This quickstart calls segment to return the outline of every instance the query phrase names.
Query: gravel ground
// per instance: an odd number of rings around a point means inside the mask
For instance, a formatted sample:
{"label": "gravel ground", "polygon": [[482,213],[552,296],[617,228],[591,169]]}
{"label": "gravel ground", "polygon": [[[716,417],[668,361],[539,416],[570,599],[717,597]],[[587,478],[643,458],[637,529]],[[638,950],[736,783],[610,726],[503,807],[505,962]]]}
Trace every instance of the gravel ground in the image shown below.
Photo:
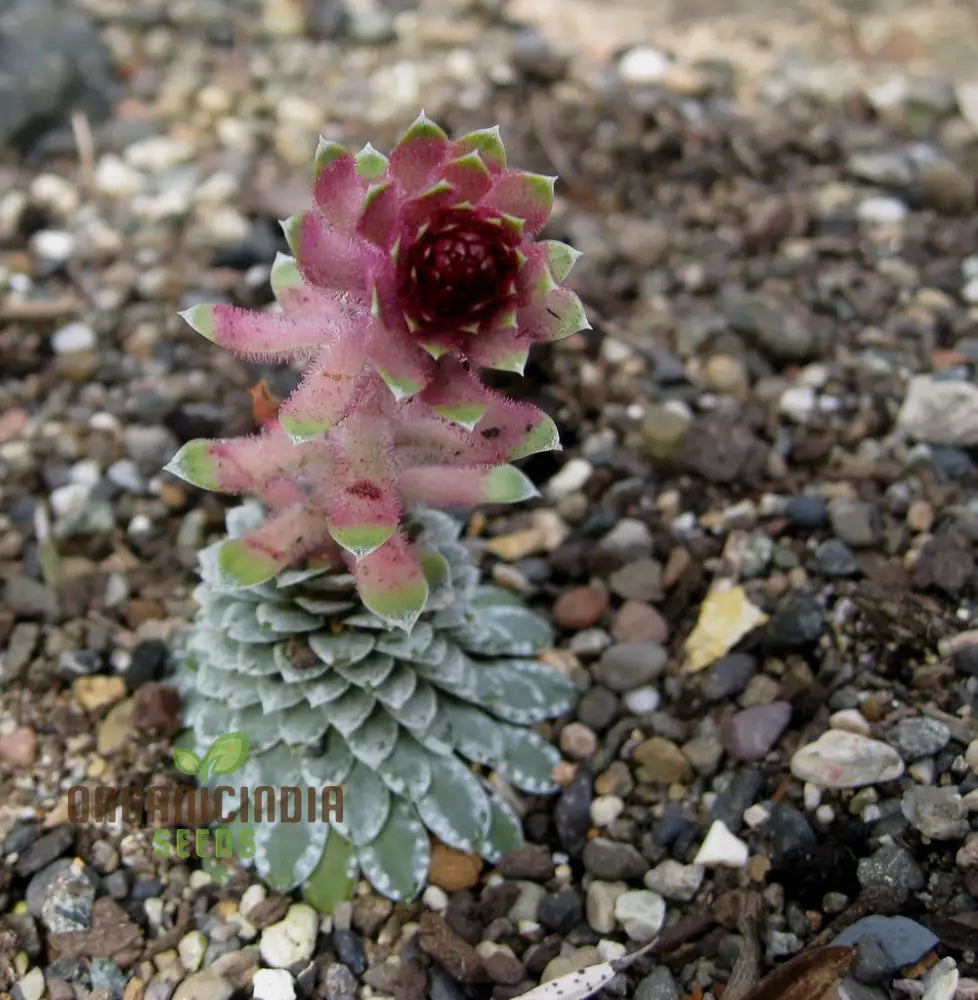
{"label": "gravel ground", "polygon": [[[558,975],[618,956],[662,932],[659,948],[606,986],[604,997],[740,999],[764,971],[817,944],[857,943],[856,959],[833,995],[854,1000],[978,998],[978,573],[978,387],[978,80],[955,76],[969,50],[967,5],[831,7],[832,31],[815,32],[804,17],[642,21],[642,6],[566,4],[566,20],[484,0],[255,2],[87,0],[67,17],[46,0],[0,3],[0,131],[0,649],[0,988],[19,1000],[202,1000],[376,997],[505,1000]],[[444,850],[422,901],[394,907],[367,888],[327,921],[237,872],[220,885],[195,864],[154,858],[149,829],[67,823],[66,789],[83,781],[140,786],[181,781],[169,753],[180,720],[167,683],[166,640],[192,616],[195,551],[221,528],[226,498],[198,492],[158,471],[184,440],[250,430],[252,385],[287,392],[296,373],[232,361],[182,324],[175,311],[200,301],[269,302],[268,268],[282,241],[275,222],[305,203],[315,133],[387,147],[421,107],[453,131],[500,122],[513,163],[562,176],[550,234],[586,251],[570,280],[586,301],[595,330],[535,354],[526,378],[496,382],[544,407],[560,425],[565,450],[526,463],[544,498],[519,509],[485,509],[469,525],[487,577],[519,591],[556,623],[561,640],[546,658],[581,687],[578,710],[548,731],[565,755],[559,796],[524,801],[528,847],[492,869]],[[672,43],[690,29],[690,56]]]}

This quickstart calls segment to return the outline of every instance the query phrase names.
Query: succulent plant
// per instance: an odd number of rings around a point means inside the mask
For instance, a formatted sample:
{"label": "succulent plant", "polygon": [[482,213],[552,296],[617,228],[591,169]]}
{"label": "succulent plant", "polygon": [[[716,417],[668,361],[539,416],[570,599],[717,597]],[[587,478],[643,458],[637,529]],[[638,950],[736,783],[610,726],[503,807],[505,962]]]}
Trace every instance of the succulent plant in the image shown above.
{"label": "succulent plant", "polygon": [[356,154],[323,139],[316,154],[312,208],[282,223],[294,257],[278,255],[270,278],[280,309],[263,313],[230,305],[196,306],[183,314],[193,329],[239,356],[303,364],[303,380],[258,434],[233,440],[187,442],[167,469],[202,488],[258,496],[270,517],[222,547],[217,564],[224,581],[246,586],[268,581],[306,555],[348,567],[365,604],[386,621],[409,630],[425,605],[428,587],[422,564],[401,528],[404,511],[414,505],[470,507],[481,502],[516,502],[537,494],[533,485],[510,461],[560,445],[553,420],[534,406],[505,399],[479,380],[479,367],[522,372],[531,343],[563,338],[589,326],[578,296],[561,285],[578,253],[559,241],[534,241],[552,207],[554,179],[510,168],[497,129],[478,130],[453,141],[422,113],[393,149],[389,159],[368,145]]}
{"label": "succulent plant", "polygon": [[[566,710],[576,697],[571,682],[533,657],[553,640],[548,623],[504,589],[479,584],[479,572],[459,538],[460,525],[447,514],[423,509],[407,525],[429,584],[425,608],[409,634],[393,628],[361,604],[351,575],[338,567],[310,562],[251,587],[229,586],[222,571],[220,541],[200,553],[199,613],[181,640],[179,682],[189,728],[183,756],[195,766],[214,754],[213,741],[231,731],[250,740],[250,756],[233,780],[212,776],[208,785],[343,787],[343,822],[252,823],[257,871],[271,886],[285,891],[301,884],[309,900],[325,912],[348,895],[360,871],[378,891],[394,899],[412,898],[426,884],[431,833],[449,846],[494,860],[523,841],[519,819],[507,797],[507,785],[535,794],[553,790],[551,771],[560,755],[531,727]],[[262,509],[252,502],[228,512],[230,538],[245,538],[263,519]]]}

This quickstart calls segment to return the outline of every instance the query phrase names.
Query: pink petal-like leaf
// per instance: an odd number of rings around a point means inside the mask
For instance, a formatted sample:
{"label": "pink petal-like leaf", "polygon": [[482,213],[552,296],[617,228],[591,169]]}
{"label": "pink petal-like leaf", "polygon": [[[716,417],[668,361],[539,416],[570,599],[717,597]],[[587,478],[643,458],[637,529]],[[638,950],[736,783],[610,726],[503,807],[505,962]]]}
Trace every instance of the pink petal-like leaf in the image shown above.
{"label": "pink petal-like leaf", "polygon": [[479,331],[466,345],[465,351],[469,360],[482,367],[515,372],[522,374],[528,355],[527,343],[515,321],[515,314],[509,313],[502,317],[489,329]]}
{"label": "pink petal-like leaf", "polygon": [[439,172],[440,176],[454,186],[458,201],[476,204],[491,187],[493,182],[492,175],[477,152],[473,152],[445,163]]}
{"label": "pink petal-like leaf", "polygon": [[404,418],[396,433],[395,441],[398,457],[403,466],[442,464],[500,464],[541,451],[560,449],[556,427],[551,418],[531,404],[513,401],[493,393],[488,396],[488,410],[473,431],[468,431],[426,410],[424,403],[413,399],[400,404],[404,412]]}
{"label": "pink petal-like leaf", "polygon": [[281,423],[294,442],[315,438],[334,426],[345,416],[355,402],[359,385],[365,370],[365,349],[368,342],[367,324],[362,321],[358,324],[349,323],[349,330],[343,330],[321,349],[315,360],[305,371],[301,383],[278,410]]}
{"label": "pink petal-like leaf", "polygon": [[[336,542],[357,558],[361,558],[387,541],[397,529],[400,520],[401,510],[390,454],[390,429],[376,413],[355,412],[336,430],[334,446],[336,459],[331,482],[327,516],[329,533]],[[368,383],[366,393],[377,392]]]}
{"label": "pink petal-like leaf", "polygon": [[512,465],[480,466],[433,465],[405,468],[401,482],[404,498],[411,503],[420,503],[438,507],[470,507],[485,503],[506,503],[522,501],[539,495],[533,483],[521,472]]}
{"label": "pink petal-like leaf", "polygon": [[222,440],[195,439],[184,444],[166,467],[167,471],[202,489],[217,490],[234,494],[243,493],[262,481],[290,471],[298,464],[300,457],[283,431],[274,423],[270,423],[261,434]]}
{"label": "pink petal-like leaf", "polygon": [[446,355],[438,361],[430,382],[421,397],[422,401],[442,416],[470,430],[477,424],[488,408],[491,392],[467,367],[463,367],[454,357]]}
{"label": "pink petal-like leaf", "polygon": [[416,196],[403,203],[400,212],[400,219],[402,226],[408,229],[415,229],[430,219],[434,213],[450,207],[460,200],[457,192],[453,185],[445,180],[440,180]]}
{"label": "pink petal-like leaf", "polygon": [[363,296],[366,286],[366,248],[350,234],[336,228],[316,211],[308,211],[292,217],[283,224],[287,240],[304,277],[314,286]]}
{"label": "pink petal-like leaf", "polygon": [[315,205],[326,221],[337,230],[348,234],[352,234],[368,182],[357,171],[354,156],[348,153],[343,153],[330,162],[319,174],[314,183],[313,194]]}
{"label": "pink petal-like leaf", "polygon": [[386,384],[397,400],[404,399],[421,391],[433,377],[435,366],[431,358],[412,338],[398,330],[391,329],[378,322],[373,329],[370,351],[370,363]]}
{"label": "pink petal-like leaf", "polygon": [[483,200],[484,204],[500,212],[524,220],[526,231],[531,234],[539,230],[548,220],[553,205],[554,193],[554,183],[556,178],[517,170],[507,170],[495,179],[492,189]]}
{"label": "pink petal-like leaf", "polygon": [[323,533],[322,519],[311,508],[296,505],[272,516],[257,528],[238,538],[231,539],[223,544],[219,553],[219,565],[227,583],[241,587],[252,586],[270,579],[287,566],[320,544]]}
{"label": "pink petal-like leaf", "polygon": [[368,191],[365,197],[361,216],[357,223],[357,232],[378,247],[387,250],[392,246],[396,235],[397,216],[400,199],[396,187],[390,181],[373,185]]}
{"label": "pink petal-like leaf", "polygon": [[591,328],[579,297],[567,287],[559,286],[550,291],[541,302],[537,301],[520,309],[518,313],[520,332],[529,339],[535,341],[554,341],[564,339],[579,331]]}
{"label": "pink petal-like leaf", "polygon": [[450,147],[447,137],[441,128],[422,113],[409,128],[392,151],[390,159],[390,173],[406,194],[414,194],[426,186],[446,157]]}
{"label": "pink petal-like leaf", "polygon": [[280,312],[260,312],[226,304],[194,306],[180,314],[201,335],[215,342],[236,356],[254,360],[277,361],[288,361],[297,355],[317,346],[323,340],[323,323],[311,317],[295,316]]}
{"label": "pink petal-like leaf", "polygon": [[389,624],[410,631],[423,609],[428,595],[428,586],[416,550],[408,542],[402,533],[398,532],[384,544],[356,562],[352,569],[360,595],[367,607]]}

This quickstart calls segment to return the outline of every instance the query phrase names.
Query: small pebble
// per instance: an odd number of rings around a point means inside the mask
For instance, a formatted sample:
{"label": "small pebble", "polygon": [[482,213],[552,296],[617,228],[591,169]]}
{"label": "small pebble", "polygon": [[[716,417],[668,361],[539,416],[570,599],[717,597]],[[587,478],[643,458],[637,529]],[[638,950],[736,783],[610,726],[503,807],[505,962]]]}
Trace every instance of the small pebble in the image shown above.
{"label": "small pebble", "polygon": [[694,864],[706,867],[742,867],[747,863],[749,852],[747,844],[732,834],[723,821],[717,820],[711,826],[694,859]]}

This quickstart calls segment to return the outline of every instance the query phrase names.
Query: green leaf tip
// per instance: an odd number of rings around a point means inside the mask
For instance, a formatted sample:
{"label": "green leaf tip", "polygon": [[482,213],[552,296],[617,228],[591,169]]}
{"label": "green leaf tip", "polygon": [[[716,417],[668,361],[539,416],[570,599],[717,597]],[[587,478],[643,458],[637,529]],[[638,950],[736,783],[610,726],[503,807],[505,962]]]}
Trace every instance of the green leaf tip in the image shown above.
{"label": "green leaf tip", "polygon": [[348,154],[346,148],[338,142],[320,136],[318,143],[314,161],[314,178],[318,178],[322,172],[339,159]]}
{"label": "green leaf tip", "polygon": [[220,489],[217,473],[217,467],[210,450],[212,443],[209,439],[195,439],[184,444],[164,468],[168,472],[201,489],[214,490]]}
{"label": "green leaf tip", "polygon": [[567,244],[556,240],[542,241],[547,251],[549,267],[554,279],[559,282],[565,280],[582,252]]}
{"label": "green leaf tip", "polygon": [[365,557],[378,548],[391,538],[397,525],[373,524],[362,524],[347,526],[329,526],[329,532],[333,539],[341,546],[359,559]]}
{"label": "green leaf tip", "polygon": [[414,395],[421,390],[422,386],[419,382],[407,377],[399,377],[394,375],[380,366],[375,366],[375,369],[387,386],[396,400],[399,401]]}
{"label": "green leaf tip", "polygon": [[533,482],[522,472],[513,465],[503,465],[493,469],[488,473],[485,484],[486,486],[485,503],[507,503],[518,502],[540,496],[539,492]]}
{"label": "green leaf tip", "polygon": [[215,342],[216,338],[214,327],[213,306],[205,304],[198,304],[178,313],[196,332],[210,341]]}
{"label": "green leaf tip", "polygon": [[488,408],[486,403],[461,403],[461,404],[434,406],[433,409],[442,416],[470,431],[473,430]]}
{"label": "green leaf tip", "polygon": [[301,287],[304,283],[295,258],[279,251],[273,263],[270,274],[270,283],[274,296],[278,299],[286,292],[297,287]]}
{"label": "green leaf tip", "polygon": [[447,141],[447,135],[442,128],[422,111],[401,137],[398,143],[400,145],[420,140],[434,140]]}
{"label": "green leaf tip", "polygon": [[388,624],[410,633],[414,625],[424,608],[429,593],[427,581],[422,577],[397,587],[389,588],[366,589],[362,596],[365,605]]}
{"label": "green leaf tip", "polygon": [[218,554],[218,566],[229,584],[239,587],[254,586],[273,578],[282,567],[281,562],[264,553],[254,550],[243,538],[234,538],[223,542]]}
{"label": "green leaf tip", "polygon": [[499,169],[505,168],[507,164],[507,159],[505,147],[501,138],[499,125],[485,129],[473,131],[462,136],[456,143],[457,148],[471,150],[479,153],[482,159],[489,164]]}
{"label": "green leaf tip", "polygon": [[330,830],[322,856],[316,868],[303,884],[302,895],[321,915],[330,916],[338,905],[352,898],[359,872],[354,846],[334,830]]}
{"label": "green leaf tip", "polygon": [[359,175],[367,180],[375,180],[384,174],[388,165],[388,160],[386,156],[374,148],[371,144],[367,143],[355,156],[356,170]]}
{"label": "green leaf tip", "polygon": [[302,224],[304,213],[298,213],[280,221],[280,224],[287,243],[294,257],[299,257],[301,232]]}
{"label": "green leaf tip", "polygon": [[512,459],[522,458],[540,452],[561,449],[558,430],[556,424],[548,415],[544,414],[542,418],[526,435],[521,443],[515,447],[509,456]]}
{"label": "green leaf tip", "polygon": [[317,438],[331,428],[332,424],[326,421],[310,418],[303,418],[293,417],[286,414],[280,417],[280,424],[295,444],[301,444]]}

